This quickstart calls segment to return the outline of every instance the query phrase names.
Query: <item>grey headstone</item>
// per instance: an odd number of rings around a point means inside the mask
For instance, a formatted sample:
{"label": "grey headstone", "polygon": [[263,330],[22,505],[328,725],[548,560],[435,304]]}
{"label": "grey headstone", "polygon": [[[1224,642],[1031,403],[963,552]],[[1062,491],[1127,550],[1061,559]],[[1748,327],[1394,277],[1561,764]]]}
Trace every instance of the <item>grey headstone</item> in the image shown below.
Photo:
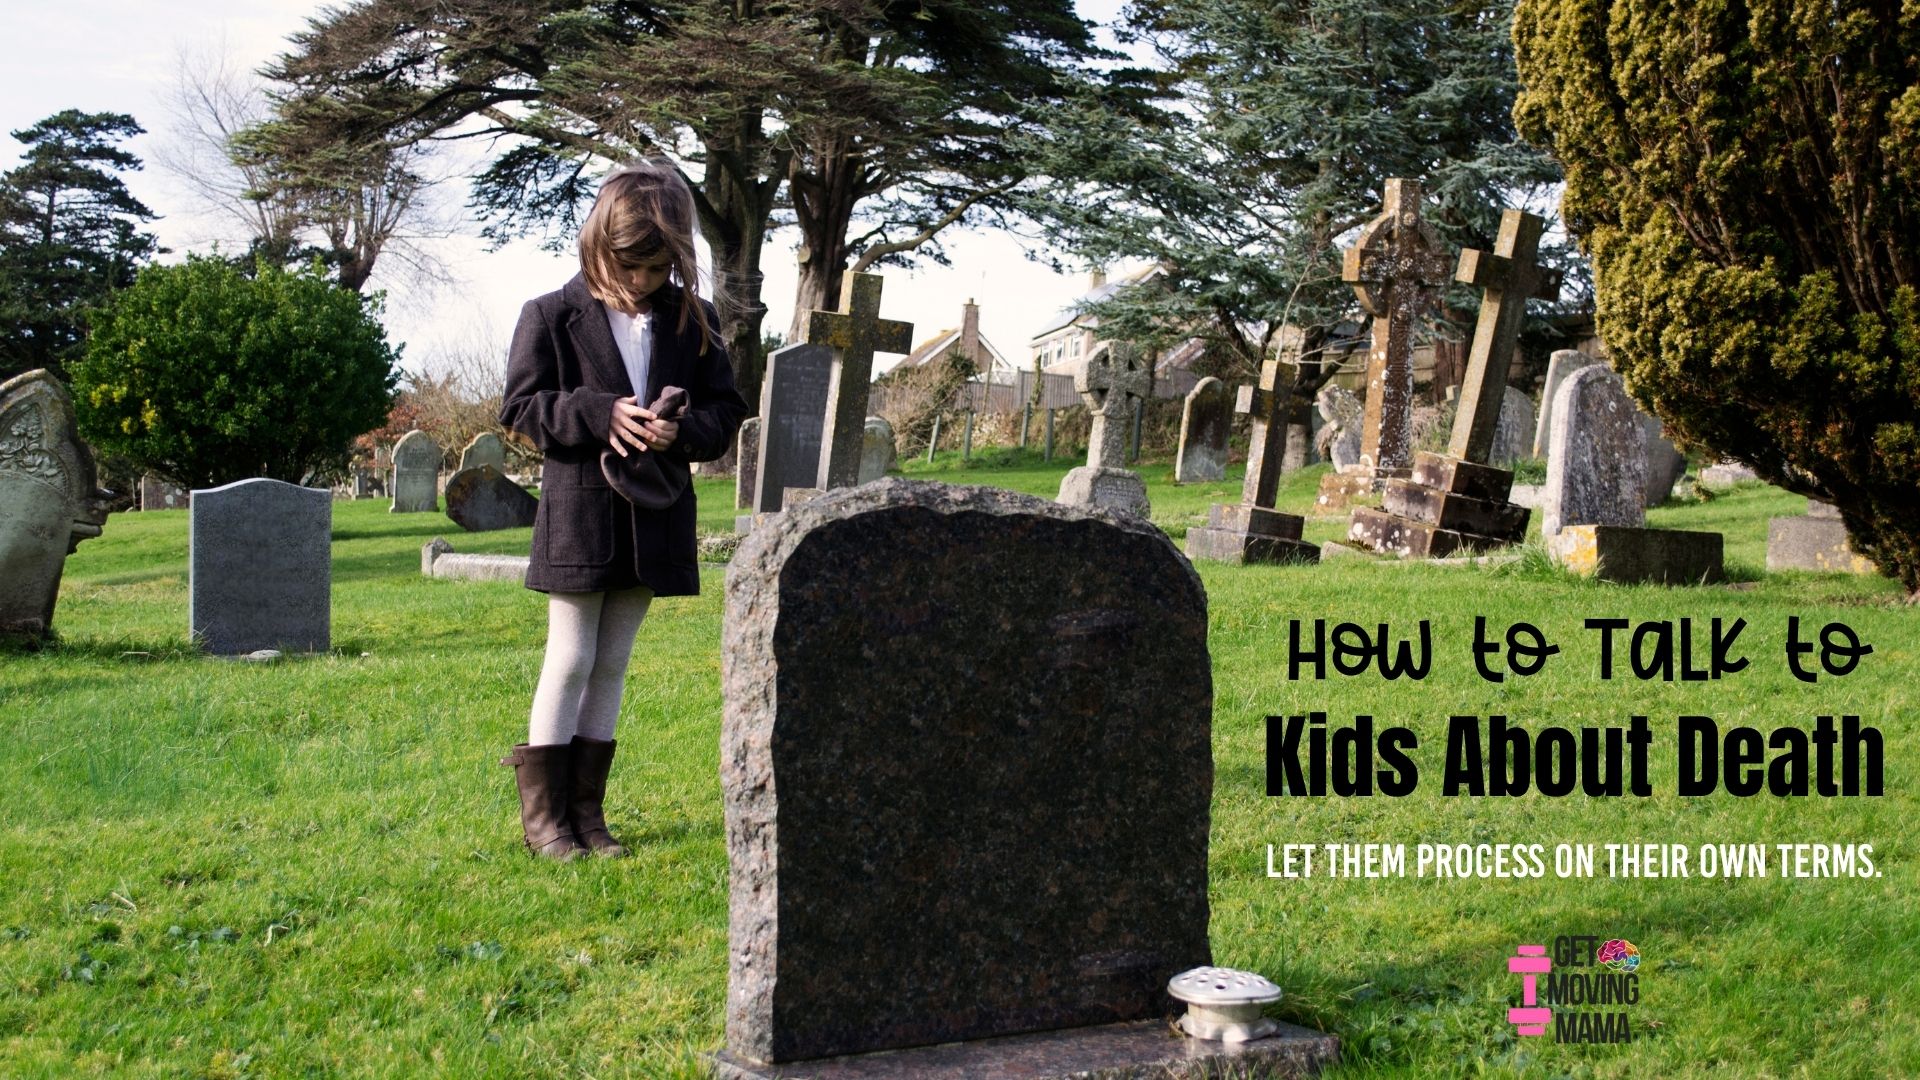
{"label": "grey headstone", "polygon": [[235,655],[265,649],[301,652],[323,652],[330,647],[331,493],[268,479],[247,479],[219,487],[192,491],[189,515],[189,621],[192,634],[209,653]]}
{"label": "grey headstone", "polygon": [[457,472],[447,483],[447,516],[471,533],[533,526],[538,509],[538,500],[494,466],[488,465]]}
{"label": "grey headstone", "polygon": [[498,435],[492,432],[482,432],[474,437],[462,451],[458,467],[459,471],[491,465],[504,474],[506,467],[505,445]]}
{"label": "grey headstone", "polygon": [[0,634],[38,637],[50,631],[65,559],[81,541],[101,535],[111,494],[98,488],[94,458],[77,433],[70,395],[56,377],[42,368],[0,382]]}
{"label": "grey headstone", "polygon": [[1207,875],[1212,690],[1203,585],[1166,536],[1146,522],[1074,509],[1013,492],[891,479],[832,492],[755,527],[729,566],[722,660],[725,698],[721,761],[731,883],[726,1061],[784,1061],[1162,1016],[1169,976],[1209,961]]}
{"label": "grey headstone", "polygon": [[795,344],[774,351],[769,355],[762,387],[760,443],[755,475],[755,510],[774,513],[782,510],[782,494],[787,487],[819,487],[821,450],[834,350],[825,345]]}
{"label": "grey headstone", "polygon": [[1504,391],[1502,406],[1488,463],[1497,467],[1506,468],[1516,461],[1529,456],[1529,447],[1536,430],[1535,410],[1531,399],[1526,394],[1509,385]]}
{"label": "grey headstone", "polygon": [[1542,509],[1543,537],[1550,540],[1561,528],[1574,525],[1642,526],[1644,521],[1646,456],[1638,408],[1626,393],[1620,376],[1604,366],[1592,365],[1574,372],[1563,381],[1552,404],[1555,414]]}
{"label": "grey headstone", "polygon": [[1205,377],[1198,382],[1185,398],[1174,478],[1176,483],[1214,482],[1224,478],[1228,454],[1228,442],[1233,416],[1234,394],[1232,388],[1215,377]]}
{"label": "grey headstone", "polygon": [[897,442],[893,428],[887,420],[878,416],[870,416],[866,418],[858,477],[859,483],[866,483],[882,478],[895,467],[897,455]]}
{"label": "grey headstone", "polygon": [[755,497],[761,423],[761,417],[753,416],[743,421],[739,429],[736,452],[737,458],[735,509],[752,509]]}
{"label": "grey headstone", "polygon": [[1644,433],[1647,460],[1645,502],[1646,507],[1658,506],[1670,496],[1675,485],[1685,470],[1686,456],[1664,436],[1664,428],[1660,420],[1642,410],[1638,416]]}
{"label": "grey headstone", "polygon": [[443,450],[423,431],[415,430],[407,433],[396,444],[393,451],[393,484],[391,513],[430,512],[438,509],[438,478]]}
{"label": "grey headstone", "polygon": [[1555,419],[1552,406],[1560,386],[1568,376],[1580,369],[1599,362],[1594,356],[1575,350],[1557,350],[1551,354],[1540,397],[1541,407],[1537,420],[1532,445],[1532,457],[1546,457],[1550,448],[1551,432]]}
{"label": "grey headstone", "polygon": [[149,473],[141,476],[139,483],[138,509],[145,511],[168,509],[185,509],[188,503],[187,491],[183,488]]}

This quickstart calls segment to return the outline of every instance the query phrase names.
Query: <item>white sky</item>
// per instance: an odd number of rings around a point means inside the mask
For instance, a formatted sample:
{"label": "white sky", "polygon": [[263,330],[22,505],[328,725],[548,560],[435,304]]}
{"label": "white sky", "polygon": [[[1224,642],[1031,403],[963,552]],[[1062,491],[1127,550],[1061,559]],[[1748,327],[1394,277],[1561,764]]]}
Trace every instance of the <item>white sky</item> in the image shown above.
{"label": "white sky", "polygon": [[[0,133],[20,130],[62,109],[129,112],[149,131],[124,145],[149,163],[145,171],[126,175],[127,187],[161,218],[150,226],[177,260],[185,250],[204,250],[226,230],[214,218],[197,215],[197,200],[151,161],[170,123],[167,101],[179,53],[225,50],[239,69],[256,69],[285,47],[285,38],[323,5],[312,0],[211,0],[190,5],[119,0],[70,0],[51,4],[6,0],[0,6],[0,39],[14,42],[0,71]],[[488,253],[478,236],[479,224],[460,211],[466,185],[455,178],[444,193],[460,235],[436,243],[435,250],[458,282],[438,289],[408,282],[406,275],[377,269],[372,287],[387,289],[389,338],[406,344],[405,366],[415,370],[441,349],[478,340],[504,345],[522,301],[564,283],[578,265],[572,257],[550,254],[525,241]],[[1009,357],[1024,360],[1029,336],[1086,289],[1086,273],[1059,275],[1024,255],[1019,244],[1001,233],[950,231],[944,236],[952,267],[926,265],[911,271],[889,270],[884,314],[915,323],[916,341],[959,323],[962,303],[972,297],[981,305],[982,333]],[[767,327],[783,334],[790,322],[796,271],[791,255],[797,236],[789,229],[770,240],[764,260]],[[1077,0],[1083,16],[1102,23],[1115,17],[1122,0]],[[0,134],[0,170],[15,165],[22,147],[9,136]]]}

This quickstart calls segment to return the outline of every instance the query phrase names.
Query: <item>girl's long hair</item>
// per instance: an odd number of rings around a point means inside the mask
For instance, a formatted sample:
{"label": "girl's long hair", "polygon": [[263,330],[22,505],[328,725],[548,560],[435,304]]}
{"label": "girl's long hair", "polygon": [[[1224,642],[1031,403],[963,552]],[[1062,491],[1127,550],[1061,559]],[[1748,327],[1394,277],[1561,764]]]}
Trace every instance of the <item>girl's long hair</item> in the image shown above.
{"label": "girl's long hair", "polygon": [[678,332],[685,332],[690,317],[699,326],[703,356],[711,342],[711,331],[700,305],[698,258],[693,235],[695,213],[691,191],[676,169],[663,161],[643,161],[619,166],[605,178],[577,242],[583,275],[595,296],[625,310],[634,310],[644,297],[633,292],[625,271],[651,262],[665,251],[670,263],[670,282],[680,289]]}

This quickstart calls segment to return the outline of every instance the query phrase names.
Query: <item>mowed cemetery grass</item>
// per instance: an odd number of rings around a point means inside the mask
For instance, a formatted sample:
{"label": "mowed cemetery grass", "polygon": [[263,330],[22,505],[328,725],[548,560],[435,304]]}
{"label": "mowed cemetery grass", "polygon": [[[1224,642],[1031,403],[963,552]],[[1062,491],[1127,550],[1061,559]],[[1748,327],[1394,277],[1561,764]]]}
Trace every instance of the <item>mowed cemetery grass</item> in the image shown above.
{"label": "mowed cemetery grass", "polygon": [[[1198,567],[1210,597],[1215,767],[1210,883],[1215,961],[1267,973],[1288,991],[1273,1014],[1342,1036],[1340,1076],[1895,1076],[1920,1072],[1915,820],[1916,612],[1881,578],[1763,573],[1767,516],[1803,512],[1803,500],[1757,485],[1651,512],[1654,526],[1724,530],[1734,585],[1669,589],[1591,584],[1560,574],[1533,549],[1510,565],[1449,567],[1342,559],[1316,567]],[[522,738],[545,631],[543,598],[512,584],[423,580],[419,546],[443,534],[461,551],[524,553],[528,530],[468,536],[440,514],[390,515],[383,500],[334,504],[332,653],[259,665],[205,658],[187,647],[186,512],[117,515],[67,563],[55,648],[0,656],[0,1076],[696,1076],[724,1033],[728,877],[717,766],[724,566],[704,570],[702,596],[659,602],[642,631],[629,682],[608,814],[635,857],[555,866],[523,855],[505,748]],[[1471,843],[1870,843],[1881,877],[1822,880],[1269,879],[1266,844],[1363,842],[1468,844]],[[1879,798],[1676,797],[1674,718],[1687,713],[1767,729],[1853,712],[1886,734],[1886,796]],[[1636,712],[1652,718],[1652,798],[1442,797],[1445,725],[1452,714],[1503,714],[1530,728],[1625,725]],[[1504,964],[1516,945],[1565,934],[1630,938],[1643,952],[1631,1046],[1568,1046],[1514,1037],[1504,1015],[1519,993]],[[1268,798],[1265,717],[1319,709],[1341,724],[1362,713],[1419,733],[1420,789],[1408,798]],[[1748,669],[1716,682],[1599,681],[1587,618],[1704,619],[1747,620],[1737,645]],[[1430,619],[1435,653],[1427,679],[1288,679],[1288,624],[1294,619],[1389,623],[1397,637]],[[1469,650],[1476,615],[1498,628],[1530,620],[1564,650],[1538,675],[1488,683],[1475,674]],[[1006,452],[906,464],[910,475],[1052,494],[1070,461]],[[1810,628],[1842,620],[1875,648],[1852,675],[1805,684],[1788,674],[1783,648],[1792,615]],[[1174,488],[1167,464],[1146,464],[1156,521],[1178,539],[1240,481]],[[731,482],[701,480],[702,529],[731,527]],[[1281,504],[1308,510],[1320,468],[1289,478]],[[1308,538],[1332,539],[1344,519],[1313,520]]]}

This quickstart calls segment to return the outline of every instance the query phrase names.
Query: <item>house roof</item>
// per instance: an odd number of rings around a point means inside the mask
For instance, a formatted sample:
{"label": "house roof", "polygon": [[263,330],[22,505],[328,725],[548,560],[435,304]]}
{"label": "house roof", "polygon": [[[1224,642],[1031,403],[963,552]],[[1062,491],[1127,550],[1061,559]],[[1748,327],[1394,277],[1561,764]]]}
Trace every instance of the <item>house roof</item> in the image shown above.
{"label": "house roof", "polygon": [[1100,285],[1082,295],[1072,304],[1056,313],[1048,323],[1032,335],[1035,340],[1071,325],[1085,314],[1077,308],[1109,299],[1123,288],[1142,283],[1165,272],[1159,264],[1153,264]]}
{"label": "house roof", "polygon": [[[943,354],[950,348],[957,345],[962,331],[957,328],[948,328],[937,332],[924,340],[905,356],[878,374],[882,374],[926,364]],[[1013,368],[1007,358],[982,334],[978,340],[988,354],[989,368]]]}

